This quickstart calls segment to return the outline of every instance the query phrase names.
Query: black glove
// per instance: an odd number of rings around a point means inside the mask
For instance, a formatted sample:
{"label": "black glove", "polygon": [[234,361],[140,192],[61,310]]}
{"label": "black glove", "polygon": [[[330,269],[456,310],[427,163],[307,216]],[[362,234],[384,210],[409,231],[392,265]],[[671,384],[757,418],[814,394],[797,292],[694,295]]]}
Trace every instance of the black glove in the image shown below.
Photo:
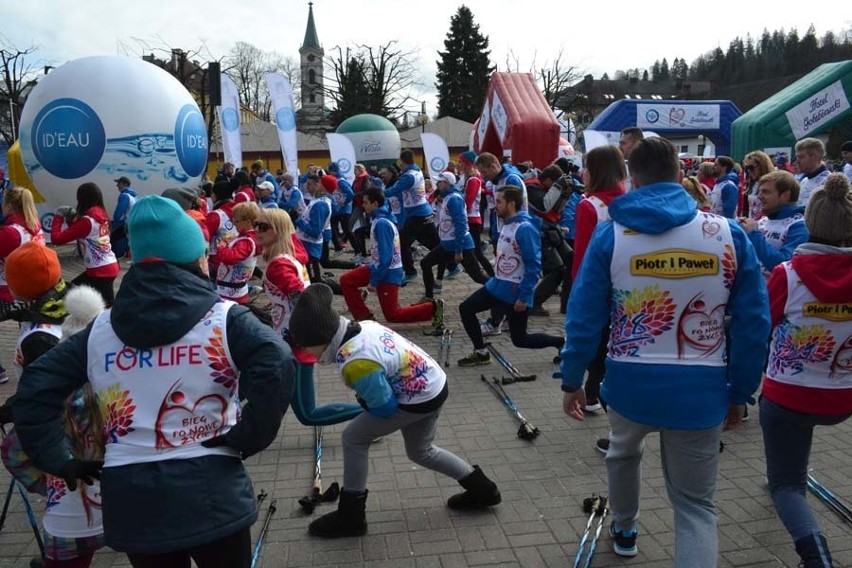
{"label": "black glove", "polygon": [[69,490],[72,491],[76,490],[78,486],[78,479],[83,481],[88,485],[92,485],[95,479],[100,480],[104,462],[100,460],[89,461],[85,460],[71,459],[64,465],[60,471],[59,476],[64,479]]}
{"label": "black glove", "polygon": [[216,436],[208,440],[202,441],[202,446],[208,448],[212,448],[219,447],[227,445],[227,440],[225,435],[220,436]]}

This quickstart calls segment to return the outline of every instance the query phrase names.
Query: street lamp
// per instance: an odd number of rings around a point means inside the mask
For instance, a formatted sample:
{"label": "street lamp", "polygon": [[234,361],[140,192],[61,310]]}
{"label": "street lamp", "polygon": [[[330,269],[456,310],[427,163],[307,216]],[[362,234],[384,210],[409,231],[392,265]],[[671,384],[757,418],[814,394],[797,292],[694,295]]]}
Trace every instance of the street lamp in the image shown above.
{"label": "street lamp", "polygon": [[[421,101],[421,111],[418,117],[418,121],[421,126],[421,133],[425,133],[425,124],[429,121],[428,116],[426,113],[425,101]],[[422,147],[422,138],[421,140],[422,162],[422,169],[426,172],[426,161],[425,148]]]}

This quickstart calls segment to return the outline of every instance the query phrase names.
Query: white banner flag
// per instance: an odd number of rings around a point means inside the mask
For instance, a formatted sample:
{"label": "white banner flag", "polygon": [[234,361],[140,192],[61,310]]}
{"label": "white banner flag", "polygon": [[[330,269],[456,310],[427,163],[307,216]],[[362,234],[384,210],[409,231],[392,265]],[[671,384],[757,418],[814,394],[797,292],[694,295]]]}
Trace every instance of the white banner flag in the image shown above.
{"label": "white banner flag", "polygon": [[825,124],[841,115],[850,108],[850,104],[840,80],[814,94],[785,113],[793,133],[797,140],[805,137],[817,130]]}
{"label": "white banner flag", "polygon": [[336,162],[339,168],[340,174],[344,176],[351,184],[355,179],[354,168],[356,161],[355,149],[351,141],[346,135],[334,133],[329,133],[326,135],[332,163]]}
{"label": "white banner flag", "polygon": [[492,98],[492,102],[491,117],[493,121],[501,143],[505,142],[508,124],[508,116],[497,92],[495,91]]}
{"label": "white banner flag", "polygon": [[225,161],[234,164],[238,170],[242,165],[241,138],[241,110],[239,96],[235,83],[226,75],[222,73],[221,83],[222,104],[218,109],[223,151]]}
{"label": "white banner flag", "polygon": [[439,135],[432,133],[421,133],[421,139],[424,153],[430,176],[434,180],[437,175],[445,170],[449,161],[449,151],[446,142]]}
{"label": "white banner flag", "polygon": [[298,169],[296,120],[294,111],[292,89],[289,79],[286,75],[279,73],[266,73],[266,80],[272,103],[279,140],[287,172],[298,178],[299,173]]}

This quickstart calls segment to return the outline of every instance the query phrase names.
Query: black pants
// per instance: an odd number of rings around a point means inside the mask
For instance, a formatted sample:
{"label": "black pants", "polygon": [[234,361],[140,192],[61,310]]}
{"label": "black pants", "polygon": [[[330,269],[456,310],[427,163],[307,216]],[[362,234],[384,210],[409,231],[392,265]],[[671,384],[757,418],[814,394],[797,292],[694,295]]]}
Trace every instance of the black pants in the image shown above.
{"label": "black pants", "polygon": [[356,254],[367,257],[366,241],[370,228],[370,221],[361,207],[355,207],[352,214],[349,219],[349,228],[351,236],[350,242]]}
{"label": "black pants", "polygon": [[352,242],[352,235],[350,228],[349,220],[351,214],[339,214],[331,216],[330,221],[330,225],[332,236],[332,241],[335,251],[340,251],[343,247],[338,229],[340,228],[344,237],[347,242]]}
{"label": "black pants", "polygon": [[329,251],[328,241],[323,243],[322,254],[322,259],[317,259],[310,256],[307,266],[308,275],[311,283],[324,283],[331,287],[335,295],[342,295],[342,290],[338,282],[332,278],[326,278],[323,274],[323,268],[335,268],[350,269],[355,267],[354,263],[342,261],[332,261],[328,259]]}
{"label": "black pants", "polygon": [[482,224],[469,223],[469,229],[474,242],[474,253],[482,268],[489,277],[493,277],[494,275],[493,267],[485,255],[482,249],[482,243],[481,236],[483,229]]}
{"label": "black pants", "polygon": [[417,273],[412,255],[411,248],[415,241],[425,246],[431,250],[440,244],[440,240],[434,222],[434,217],[431,215],[424,217],[411,217],[406,219],[401,235],[401,253],[403,266],[405,274],[412,275]]}
{"label": "black pants", "polygon": [[[455,253],[447,250],[440,245],[431,250],[420,262],[426,298],[432,298],[434,291],[434,278],[432,267],[438,264],[439,270],[439,279],[442,279],[444,267],[455,263]],[[478,284],[483,284],[487,281],[488,277],[482,270],[481,266],[474,253],[473,249],[463,251],[462,266],[466,273]]]}
{"label": "black pants", "polygon": [[330,269],[338,269],[347,270],[357,267],[354,263],[347,261],[331,259],[329,255],[329,245],[328,241],[324,241],[322,249],[322,256],[320,260],[320,263],[323,268]]}
{"label": "black pants", "polygon": [[198,568],[249,568],[251,564],[251,535],[249,527],[233,534],[204,545],[180,551],[158,554],[126,554],[133,568],[190,568],[192,559]]}
{"label": "black pants", "polygon": [[508,319],[511,339],[513,345],[520,348],[537,349],[549,347],[561,348],[564,342],[562,337],[548,335],[541,333],[528,333],[527,328],[529,313],[528,309],[522,312],[515,311],[513,306],[506,303],[491,295],[486,288],[482,287],[462,302],[458,309],[466,332],[471,339],[475,349],[482,350],[485,346],[477,314],[499,305],[505,310]]}
{"label": "black pants", "polygon": [[113,286],[115,277],[106,278],[89,276],[85,271],[70,282],[70,286],[87,285],[95,289],[102,296],[107,307],[111,307],[114,303],[115,295]]}
{"label": "black pants", "polygon": [[600,386],[605,374],[605,360],[608,349],[608,342],[610,335],[610,327],[608,324],[602,332],[601,341],[593,361],[588,364],[587,369],[588,376],[584,386],[587,402],[590,404],[597,401],[603,403],[599,395]]}

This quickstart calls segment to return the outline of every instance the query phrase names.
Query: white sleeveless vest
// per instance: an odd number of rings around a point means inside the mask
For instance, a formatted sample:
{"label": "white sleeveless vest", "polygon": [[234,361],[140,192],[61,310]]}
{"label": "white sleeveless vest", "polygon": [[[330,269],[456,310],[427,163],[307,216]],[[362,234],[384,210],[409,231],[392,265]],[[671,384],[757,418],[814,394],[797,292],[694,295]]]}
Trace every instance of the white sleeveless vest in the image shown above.
{"label": "white sleeveless vest", "polygon": [[62,330],[61,325],[57,324],[25,322],[21,322],[19,329],[19,333],[16,341],[15,354],[13,365],[17,378],[20,379],[22,375],[24,362],[21,347],[24,340],[30,335],[37,332],[42,332],[53,336],[58,339],[62,339]]}
{"label": "white sleeveless vest", "polygon": [[[274,330],[281,335],[288,329],[291,315],[296,303],[291,298],[292,290],[285,292],[267,278],[265,273],[263,281],[265,293],[270,302],[271,306],[270,314],[271,316]],[[269,264],[276,262],[282,262],[291,264],[299,275],[302,285],[302,291],[311,284],[306,267],[301,264],[297,259],[287,254],[281,254],[270,261]]]}
{"label": "white sleeveless vest", "polygon": [[852,303],[832,304],[820,302],[804,284],[789,261],[782,263],[787,279],[787,299],[782,320],[773,331],[766,375],[772,380],[791,385],[824,389],[852,389]]}
{"label": "white sleeveless vest", "polygon": [[373,220],[371,225],[370,244],[370,255],[371,259],[370,264],[373,266],[378,266],[380,260],[379,256],[378,243],[375,233],[377,227],[379,223],[386,223],[393,229],[393,250],[392,259],[388,269],[396,269],[402,267],[400,237],[396,225],[387,218],[379,218]]}
{"label": "white sleeveless vest", "polygon": [[[783,219],[770,219],[764,216],[759,219],[757,227],[763,235],[767,245],[776,250],[780,250],[787,241],[787,235],[791,226],[798,223],[804,223],[804,217],[798,213],[790,217]],[[771,274],[771,271],[767,270],[761,262],[761,271],[767,280]]]}
{"label": "white sleeveless vest", "polygon": [[[297,201],[295,206],[292,210],[296,215],[301,216],[306,208],[304,201],[304,199]],[[299,189],[294,186],[290,186],[292,187],[283,191],[284,200],[289,201],[291,197],[294,190]]]}
{"label": "white sleeveless vest", "polygon": [[331,200],[327,195],[323,195],[322,197],[312,200],[310,204],[306,207],[300,218],[309,223],[311,222],[311,212],[313,207],[321,201],[327,203],[329,210],[329,214],[325,220],[323,228],[318,237],[312,237],[297,227],[296,231],[298,238],[304,242],[318,244],[323,244],[323,232],[330,229],[331,205]]}
{"label": "white sleeveless vest", "polygon": [[400,215],[402,212],[402,206],[399,198],[395,196],[392,196],[387,198],[390,208],[391,212],[396,216]]}
{"label": "white sleeveless vest", "polygon": [[526,221],[509,223],[503,226],[500,232],[496,249],[495,274],[495,278],[513,283],[518,284],[522,281],[524,274],[524,263],[520,253],[520,247],[516,239],[516,235],[518,228],[526,224],[530,224]]}
{"label": "white sleeveless vest", "polygon": [[724,205],[722,199],[722,188],[727,182],[727,180],[721,183],[716,183],[707,195],[711,204],[712,213],[722,216],[724,212]]}
{"label": "white sleeveless vest", "polygon": [[[481,219],[480,202],[483,189],[482,183],[480,183],[480,188],[469,207],[466,207],[467,215],[468,219]],[[464,201],[467,202],[467,184],[468,180],[476,176],[470,178],[463,176],[459,183],[459,187],[463,188],[462,192]]]}
{"label": "white sleeveless vest", "polygon": [[338,369],[342,371],[348,362],[360,359],[374,361],[382,366],[392,389],[401,404],[412,405],[427,402],[440,394],[446,383],[446,375],[438,363],[419,347],[395,332],[373,321],[362,321],[361,332],[340,347],[337,354]]}
{"label": "white sleeveless vest", "polygon": [[729,296],[736,274],[736,254],[729,225],[725,218],[707,213],[698,213],[692,221],[659,235],[640,234],[620,224],[614,223],[614,248],[611,266],[612,288],[611,334],[609,344],[609,357],[617,361],[635,363],[725,366],[724,317]]}
{"label": "white sleeveless vest", "polygon": [[247,236],[239,236],[228,243],[228,247],[233,248],[238,242],[248,240],[252,245],[252,252],[249,257],[232,265],[219,264],[217,273],[216,284],[216,291],[221,297],[230,299],[241,298],[248,294],[248,283],[251,278],[257,263],[257,246],[254,240]]}
{"label": "white sleeveless vest", "polygon": [[[448,206],[451,199],[457,199],[462,200],[462,206],[464,209],[463,197],[457,193],[450,193],[442,202],[439,211],[438,231],[439,237],[441,241],[453,241],[456,239],[455,228]],[[469,228],[465,233],[465,234],[469,233]]]}
{"label": "white sleeveless vest", "polygon": [[799,179],[800,189],[798,205],[807,206],[813,191],[824,185],[825,181],[830,174],[827,170],[812,178],[808,178],[807,176],[803,176]]}
{"label": "white sleeveless vest", "polygon": [[594,207],[597,217],[597,224],[610,220],[610,216],[608,210],[608,205],[602,200],[598,197],[593,195],[589,195],[584,198],[590,202]]}
{"label": "white sleeveless vest", "polygon": [[[45,236],[41,229],[34,235],[33,235],[22,226],[14,223],[8,226],[14,229],[19,233],[21,245],[31,241],[31,240],[40,244],[45,244]],[[5,270],[6,258],[2,258],[0,261],[0,286],[7,286],[7,282]]]}
{"label": "white sleeveless vest", "polygon": [[220,209],[214,211],[219,217],[219,225],[216,231],[211,237],[209,252],[209,257],[215,257],[217,254],[217,250],[220,243],[226,245],[238,236],[238,232],[234,225],[230,216],[225,212]]}
{"label": "white sleeveless vest", "polygon": [[414,178],[414,183],[412,187],[402,192],[403,205],[405,209],[418,206],[424,203],[428,203],[425,187],[425,182],[423,174],[420,170],[412,170],[406,173],[411,174]]}
{"label": "white sleeveless vest", "polygon": [[101,493],[99,481],[93,480],[93,484],[79,483],[76,491],[69,491],[65,481],[61,478],[51,475],[47,475],[46,509],[43,519],[43,525],[46,532],[53,536],[61,538],[85,538],[99,535],[103,533],[103,527],[101,507]]}
{"label": "white sleeveless vest", "polygon": [[123,344],[112,329],[109,309],[95,319],[88,341],[88,377],[100,401],[106,437],[105,467],[111,467],[176,459],[189,459],[212,455],[238,456],[238,451],[224,446],[206,449],[201,443],[228,432],[237,422],[239,414],[238,383],[239,373],[229,351],[226,324],[227,312],[234,304],[229,301],[220,301],[181,339],[171,344],[152,348],[135,349]]}
{"label": "white sleeveless vest", "polygon": [[84,216],[91,222],[91,230],[88,236],[80,240],[82,245],[84,265],[87,268],[96,268],[113,264],[117,262],[116,258],[111,248],[110,239],[110,231],[107,223],[100,223],[90,216]]}

